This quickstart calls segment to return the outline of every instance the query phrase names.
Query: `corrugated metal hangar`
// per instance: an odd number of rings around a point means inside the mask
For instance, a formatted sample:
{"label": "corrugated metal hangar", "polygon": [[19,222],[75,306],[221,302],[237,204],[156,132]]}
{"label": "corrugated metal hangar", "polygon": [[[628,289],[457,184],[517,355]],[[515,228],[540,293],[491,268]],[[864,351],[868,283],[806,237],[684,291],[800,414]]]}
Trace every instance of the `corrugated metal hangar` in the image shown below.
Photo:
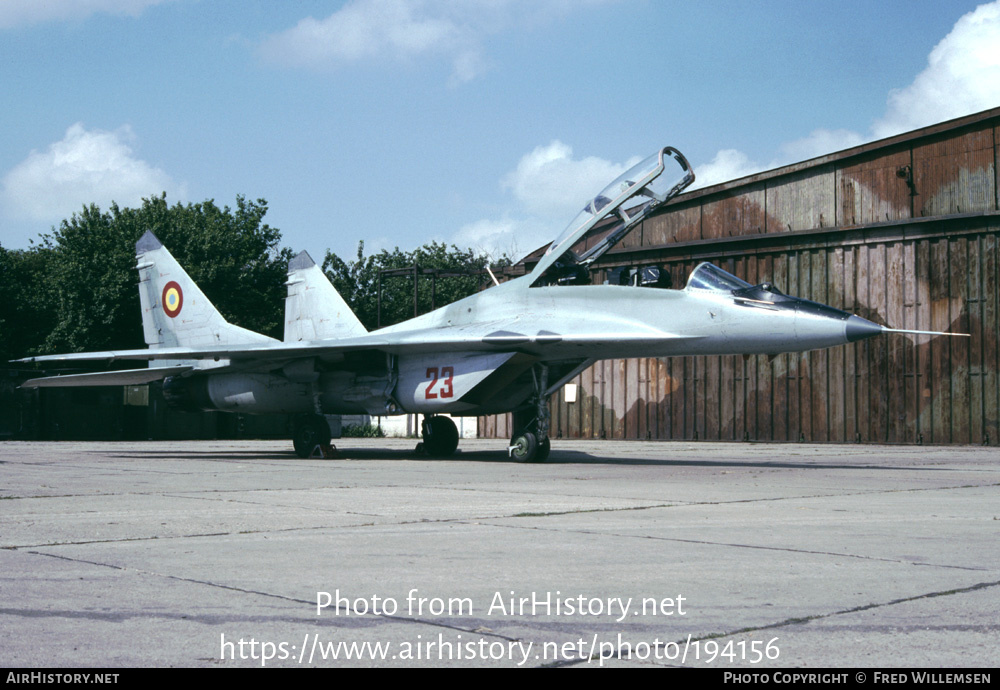
{"label": "corrugated metal hangar", "polygon": [[[834,306],[890,327],[970,333],[970,339],[891,334],[828,350],[768,356],[612,360],[597,363],[552,397],[552,435],[565,438],[655,439],[964,444],[995,444],[1000,438],[1000,410],[998,286],[1000,258],[997,165],[1000,113],[998,108],[807,161],[685,194],[637,228],[600,262],[601,279],[619,275],[623,267],[661,266],[679,289],[698,262],[709,261],[752,283],[770,281],[787,293]],[[481,436],[510,437],[510,415],[480,418]],[[529,270],[541,253],[537,252],[523,260]]]}

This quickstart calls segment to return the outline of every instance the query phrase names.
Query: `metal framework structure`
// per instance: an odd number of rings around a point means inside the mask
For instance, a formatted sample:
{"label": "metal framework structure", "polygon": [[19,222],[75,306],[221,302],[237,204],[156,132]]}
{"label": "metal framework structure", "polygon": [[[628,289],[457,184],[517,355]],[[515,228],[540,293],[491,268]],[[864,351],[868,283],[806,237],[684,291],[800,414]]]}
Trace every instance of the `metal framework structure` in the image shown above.
{"label": "metal framework structure", "polygon": [[382,327],[382,302],[384,278],[413,278],[413,317],[420,315],[421,311],[419,304],[419,284],[421,278],[429,278],[431,282],[430,303],[430,312],[437,307],[436,301],[437,279],[453,277],[476,277],[482,284],[488,275],[488,271],[481,269],[447,269],[423,268],[417,265],[395,269],[379,269],[377,287],[377,327]]}

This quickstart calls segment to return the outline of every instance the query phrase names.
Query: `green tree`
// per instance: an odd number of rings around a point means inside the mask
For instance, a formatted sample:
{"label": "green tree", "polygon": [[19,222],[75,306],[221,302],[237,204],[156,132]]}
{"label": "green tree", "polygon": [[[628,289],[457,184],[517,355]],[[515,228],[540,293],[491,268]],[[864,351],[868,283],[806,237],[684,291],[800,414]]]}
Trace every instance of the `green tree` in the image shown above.
{"label": "green tree", "polygon": [[56,317],[54,305],[50,301],[46,279],[51,261],[52,251],[42,247],[36,247],[31,250],[7,250],[0,246],[0,368],[9,360],[40,352],[40,348]]}
{"label": "green tree", "polygon": [[[95,205],[85,207],[27,251],[0,250],[0,352],[8,358],[45,353],[144,348],[133,244],[145,231],[152,230],[229,322],[281,339],[283,331],[284,282],[292,250],[280,247],[281,232],[264,223],[267,201],[237,197],[236,208],[218,207],[213,201],[169,206],[164,195],[143,200],[141,208],[122,208],[114,204],[105,212]],[[461,276],[419,276],[419,313],[429,311],[434,306],[441,306],[476,292],[490,280],[482,271],[490,260],[474,251],[433,242],[411,251],[395,249],[365,256],[363,241],[354,260],[347,262],[327,251],[323,269],[369,330],[377,327],[379,270],[412,268],[469,273]],[[387,277],[383,279],[381,325],[388,325],[413,317],[413,277]],[[511,265],[505,256],[495,266]]]}
{"label": "green tree", "polygon": [[[418,312],[423,313],[473,294],[491,281],[484,270],[490,263],[489,258],[470,249],[461,249],[454,245],[432,242],[409,252],[403,251],[396,247],[391,251],[384,250],[365,257],[363,240],[358,246],[356,259],[346,262],[329,250],[324,259],[323,268],[331,282],[366,327],[371,330],[378,326],[378,293],[379,271],[417,267],[421,269],[435,269],[440,272],[466,273],[458,276],[439,275],[435,278],[422,273],[418,275]],[[414,316],[414,286],[412,276],[384,276],[382,280],[381,327],[398,323]],[[491,265],[495,269],[512,264],[507,257],[503,257]]]}

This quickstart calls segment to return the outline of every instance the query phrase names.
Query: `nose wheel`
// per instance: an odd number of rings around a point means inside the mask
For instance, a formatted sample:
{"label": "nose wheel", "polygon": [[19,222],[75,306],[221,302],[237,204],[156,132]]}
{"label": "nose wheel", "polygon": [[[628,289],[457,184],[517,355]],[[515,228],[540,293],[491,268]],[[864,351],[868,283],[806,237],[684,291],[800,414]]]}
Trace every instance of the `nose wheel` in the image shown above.
{"label": "nose wheel", "polygon": [[513,413],[513,424],[515,432],[511,439],[508,450],[509,456],[517,462],[532,463],[544,462],[548,458],[550,451],[549,427],[550,416],[546,394],[548,375],[548,367],[540,364],[537,373],[533,372],[535,383],[535,392],[529,405]]}
{"label": "nose wheel", "polygon": [[536,432],[526,431],[511,438],[509,449],[509,456],[516,461],[527,463],[531,462],[538,463],[543,462],[548,458],[550,450],[550,441],[548,436],[539,442]]}

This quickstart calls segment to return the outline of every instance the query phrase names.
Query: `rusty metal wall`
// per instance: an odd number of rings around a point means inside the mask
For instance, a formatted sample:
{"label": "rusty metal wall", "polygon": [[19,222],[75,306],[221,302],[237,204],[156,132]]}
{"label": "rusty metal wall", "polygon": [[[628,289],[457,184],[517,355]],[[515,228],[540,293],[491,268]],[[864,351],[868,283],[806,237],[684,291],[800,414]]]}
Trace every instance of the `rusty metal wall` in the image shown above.
{"label": "rusty metal wall", "polygon": [[[971,333],[971,338],[890,335],[818,352],[766,356],[612,360],[598,363],[577,377],[577,402],[567,403],[562,391],[551,398],[553,437],[628,439],[678,439],[957,444],[996,444],[1000,438],[1000,222],[997,171],[1000,108],[972,117],[759,176],[687,195],[632,234],[631,244],[616,248],[604,265],[665,265],[678,288],[698,262],[706,259],[753,283],[771,280],[786,292],[841,308],[874,321],[901,328]],[[480,418],[481,436],[510,437],[510,415]]]}

